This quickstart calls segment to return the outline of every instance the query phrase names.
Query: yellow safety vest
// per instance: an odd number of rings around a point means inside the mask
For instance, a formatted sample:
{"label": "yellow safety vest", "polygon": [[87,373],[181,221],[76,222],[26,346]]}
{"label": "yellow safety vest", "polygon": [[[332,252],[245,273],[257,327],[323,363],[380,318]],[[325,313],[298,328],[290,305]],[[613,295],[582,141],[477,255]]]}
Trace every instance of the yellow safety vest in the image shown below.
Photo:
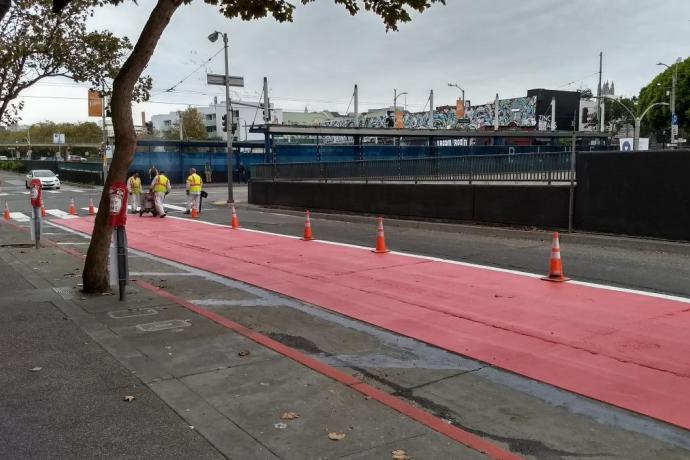
{"label": "yellow safety vest", "polygon": [[167,177],[163,175],[158,175],[155,183],[153,189],[153,191],[159,193],[163,193],[167,191],[167,187],[166,186],[168,182],[169,181]]}
{"label": "yellow safety vest", "polygon": [[130,177],[130,184],[131,192],[135,194],[139,194],[141,189],[141,179],[132,177],[131,179]]}
{"label": "yellow safety vest", "polygon": [[192,193],[196,193],[201,192],[202,188],[202,180],[200,176],[198,174],[194,173],[187,178],[187,182],[188,190]]}

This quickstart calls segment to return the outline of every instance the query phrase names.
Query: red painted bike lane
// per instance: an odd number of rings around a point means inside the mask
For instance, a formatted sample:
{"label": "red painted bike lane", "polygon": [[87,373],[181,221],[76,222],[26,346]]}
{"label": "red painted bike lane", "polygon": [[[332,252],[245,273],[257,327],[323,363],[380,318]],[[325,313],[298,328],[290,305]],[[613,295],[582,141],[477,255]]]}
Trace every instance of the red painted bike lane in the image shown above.
{"label": "red painted bike lane", "polygon": [[[274,291],[579,394],[690,429],[690,302],[566,283],[547,283],[528,276],[400,254],[374,254],[364,249],[216,226],[190,220],[135,218],[128,221],[128,238],[130,247],[158,256]],[[61,225],[87,233],[91,231],[93,218],[62,220]]]}

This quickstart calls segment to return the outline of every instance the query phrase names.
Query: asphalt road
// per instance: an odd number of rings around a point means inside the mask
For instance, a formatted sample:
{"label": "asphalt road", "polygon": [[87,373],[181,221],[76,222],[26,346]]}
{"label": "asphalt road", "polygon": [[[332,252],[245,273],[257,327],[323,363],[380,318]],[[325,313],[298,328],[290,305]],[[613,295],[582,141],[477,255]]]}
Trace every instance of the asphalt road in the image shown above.
{"label": "asphalt road", "polygon": [[[649,239],[577,233],[561,233],[561,250],[565,273],[573,279],[690,297],[690,244]],[[552,234],[546,231],[421,222],[385,219],[386,239],[389,249],[535,273],[543,273],[547,270]],[[241,226],[282,234],[302,235],[304,216],[302,211],[261,208],[247,205],[247,185],[236,185],[233,191]],[[374,216],[355,216],[312,213],[312,226],[315,238],[365,246],[374,246],[377,225]],[[100,195],[100,188],[67,184],[57,193],[45,192],[47,209],[68,210],[70,199],[74,199],[80,213],[84,213],[90,197],[97,205]],[[23,184],[23,176],[1,171],[0,179],[0,198],[8,201],[11,210],[30,215],[29,199]],[[213,184],[206,187],[210,197],[203,202],[200,220],[228,225],[230,221],[230,213],[227,205],[215,204],[227,199],[227,185]],[[166,199],[171,215],[181,215],[186,201],[183,185],[173,183],[173,191]]]}

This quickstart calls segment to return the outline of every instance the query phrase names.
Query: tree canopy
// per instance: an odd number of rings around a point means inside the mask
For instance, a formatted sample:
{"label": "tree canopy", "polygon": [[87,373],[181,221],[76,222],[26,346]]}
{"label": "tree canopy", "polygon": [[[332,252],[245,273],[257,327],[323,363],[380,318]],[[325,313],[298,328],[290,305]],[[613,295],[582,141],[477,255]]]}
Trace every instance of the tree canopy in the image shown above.
{"label": "tree canopy", "polygon": [[[189,107],[180,113],[181,124],[182,128],[182,135],[184,139],[191,140],[196,140],[207,139],[208,135],[206,129],[203,116],[199,110],[193,107]],[[165,133],[165,137],[168,139],[179,139],[180,123],[179,121],[172,124],[171,130]]]}
{"label": "tree canopy", "polygon": [[[78,82],[89,82],[95,88],[100,88],[102,84],[116,76],[126,56],[133,47],[127,37],[120,38],[107,31],[88,31],[85,22],[103,2],[99,0],[72,0],[60,15],[51,14],[51,0],[14,0],[7,14],[0,22],[0,74],[0,125],[10,125],[19,121],[23,102],[15,102],[21,92],[45,78],[62,76]],[[140,99],[145,99],[151,86],[151,79],[146,77],[139,81],[133,97]]]}

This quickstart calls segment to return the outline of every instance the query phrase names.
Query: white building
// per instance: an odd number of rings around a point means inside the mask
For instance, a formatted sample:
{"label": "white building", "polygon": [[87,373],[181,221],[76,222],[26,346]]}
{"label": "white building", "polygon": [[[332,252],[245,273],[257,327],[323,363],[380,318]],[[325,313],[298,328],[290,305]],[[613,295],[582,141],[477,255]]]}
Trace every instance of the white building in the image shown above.
{"label": "white building", "polygon": [[[264,139],[263,134],[251,133],[249,131],[252,124],[257,125],[263,124],[263,111],[257,102],[231,101],[232,116],[236,129],[234,133],[234,139],[238,141],[256,141]],[[222,118],[226,113],[226,107],[224,101],[217,104],[212,104],[206,107],[195,107],[202,115],[209,139],[227,139],[227,133],[223,131]],[[175,111],[168,114],[154,115],[151,118],[154,130],[162,133],[171,131],[173,128],[177,129],[179,121],[179,112]],[[272,123],[280,125],[283,121],[283,109],[275,109],[271,104],[271,113]]]}

